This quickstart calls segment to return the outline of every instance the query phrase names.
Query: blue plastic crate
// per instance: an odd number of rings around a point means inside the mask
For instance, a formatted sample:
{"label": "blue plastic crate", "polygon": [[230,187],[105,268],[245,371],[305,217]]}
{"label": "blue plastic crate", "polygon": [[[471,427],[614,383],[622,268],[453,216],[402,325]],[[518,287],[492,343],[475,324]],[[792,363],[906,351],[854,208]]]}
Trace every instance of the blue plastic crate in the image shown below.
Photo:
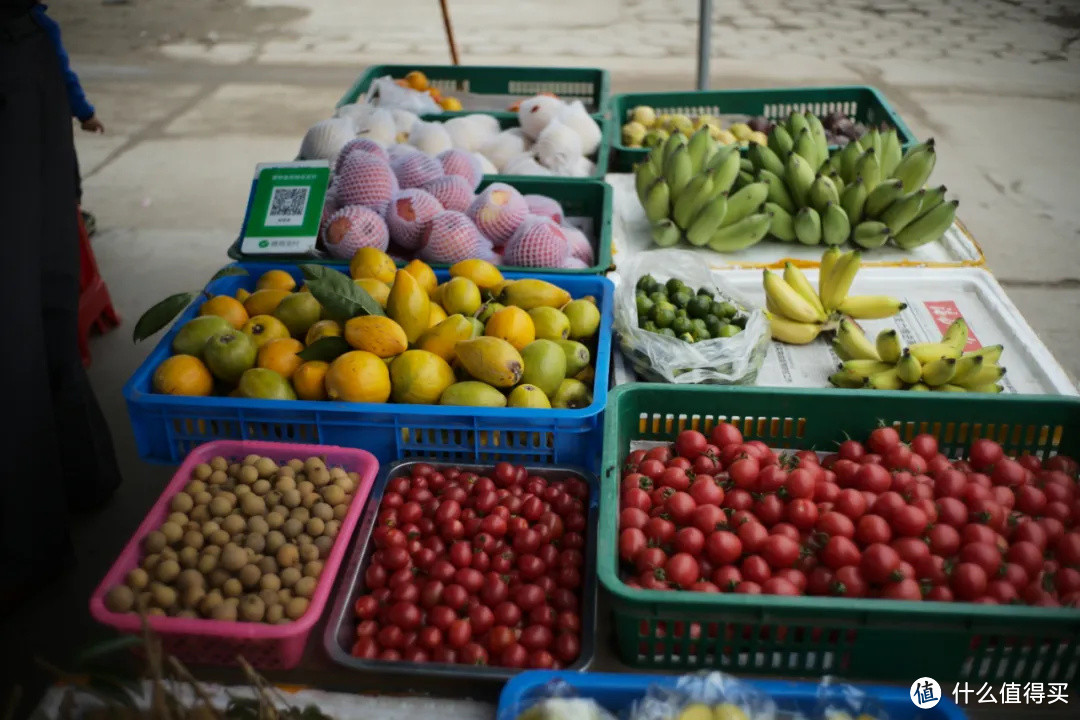
{"label": "blue plastic crate", "polygon": [[[602,414],[607,400],[613,315],[613,284],[604,277],[545,275],[544,279],[565,289],[574,297],[595,296],[602,314],[597,339],[593,403],[584,409],[469,408],[422,405],[353,403],[322,401],[279,401],[224,397],[177,397],[152,392],[153,370],[171,354],[171,341],[181,325],[198,313],[199,301],[186,309],[128,381],[123,389],[140,457],[146,461],[176,464],[196,445],[218,439],[264,440],[359,447],[373,453],[381,463],[419,457],[458,462],[487,463],[504,460],[526,465],[554,463],[580,466],[598,472],[603,430]],[[297,265],[239,263],[250,275],[224,277],[210,283],[205,290],[211,294],[233,294],[242,287],[252,291],[259,274],[273,268],[285,270],[301,283],[302,277]],[[444,269],[435,272],[440,282],[450,277]],[[530,276],[518,273],[504,273],[508,280]]]}
{"label": "blue plastic crate", "polygon": [[[526,671],[511,678],[501,691],[496,720],[515,720],[519,712],[543,698],[545,687],[553,680],[563,680],[581,697],[594,699],[606,709],[619,717],[653,685],[673,687],[679,676],[662,675],[583,673],[560,671]],[[854,685],[892,720],[965,720],[966,715],[962,709],[945,696],[934,709],[920,710],[911,701],[906,687],[875,685]],[[817,683],[757,680],[745,680],[747,684],[771,696],[781,711],[799,711],[811,717],[819,702],[819,687]],[[841,688],[835,688],[837,699],[841,697]]]}

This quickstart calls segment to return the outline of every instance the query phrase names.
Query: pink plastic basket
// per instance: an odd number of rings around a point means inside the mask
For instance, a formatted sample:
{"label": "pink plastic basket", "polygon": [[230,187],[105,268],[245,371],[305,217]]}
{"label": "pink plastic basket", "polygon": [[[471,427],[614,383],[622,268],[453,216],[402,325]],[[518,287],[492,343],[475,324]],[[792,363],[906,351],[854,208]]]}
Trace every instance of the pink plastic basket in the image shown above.
{"label": "pink plastic basket", "polygon": [[351,538],[377,475],[379,466],[375,456],[363,450],[329,446],[252,441],[221,440],[207,443],[193,449],[90,598],[90,612],[96,620],[125,633],[141,632],[141,619],[134,613],[113,613],[105,607],[104,598],[109,588],[123,582],[128,572],[138,566],[143,538],[162,523],[169,515],[169,502],[190,480],[194,466],[218,456],[237,460],[249,454],[267,456],[278,462],[320,455],[327,464],[359,473],[360,482],[325,564],[307,612],[298,620],[283,625],[150,616],[149,624],[161,639],[164,649],[186,663],[199,664],[234,665],[239,654],[255,667],[266,669],[286,669],[294,667],[300,662],[311,630],[322,614]]}

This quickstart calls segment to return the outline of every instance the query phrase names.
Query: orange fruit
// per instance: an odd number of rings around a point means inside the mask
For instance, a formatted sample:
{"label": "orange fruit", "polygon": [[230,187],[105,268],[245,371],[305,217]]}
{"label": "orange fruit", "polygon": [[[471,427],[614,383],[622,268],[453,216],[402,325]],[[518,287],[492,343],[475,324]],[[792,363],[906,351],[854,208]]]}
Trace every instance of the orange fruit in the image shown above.
{"label": "orange fruit", "polygon": [[429,83],[428,79],[424,73],[420,71],[415,70],[408,73],[404,79],[408,86],[416,90],[421,91],[427,90],[429,87]]}
{"label": "orange fruit", "polygon": [[300,400],[325,400],[327,396],[324,381],[330,365],[323,361],[309,361],[303,363],[296,369],[291,378],[295,392]]}
{"label": "orange fruit", "polygon": [[454,97],[444,97],[439,103],[443,110],[448,111],[461,111],[463,108],[462,104],[458,98]]}
{"label": "orange fruit", "polygon": [[243,301],[245,309],[250,317],[261,315],[269,315],[273,313],[284,298],[290,295],[291,291],[280,289],[261,289],[254,292]]}
{"label": "orange fruit", "polygon": [[258,280],[255,286],[257,290],[271,289],[291,291],[296,288],[296,282],[292,276],[286,271],[278,269],[266,271]]}
{"label": "orange fruit", "polygon": [[236,329],[240,329],[248,321],[249,316],[243,304],[238,299],[225,295],[219,295],[211,298],[202,305],[199,312],[200,315],[215,315],[223,318]]}
{"label": "orange fruit", "polygon": [[153,375],[153,387],[156,392],[164,394],[188,396],[210,396],[213,389],[213,377],[202,361],[193,356],[180,354],[168,358],[158,366]]}
{"label": "orange fruit", "polygon": [[351,402],[363,402],[384,403],[390,398],[391,386],[389,369],[384,361],[372,353],[364,351],[351,351],[340,356],[331,363],[325,378],[325,386],[327,395],[330,399]]}
{"label": "orange fruit", "polygon": [[290,377],[304,361],[296,355],[305,348],[302,342],[292,338],[281,338],[268,341],[259,348],[256,366],[272,370],[286,378]]}

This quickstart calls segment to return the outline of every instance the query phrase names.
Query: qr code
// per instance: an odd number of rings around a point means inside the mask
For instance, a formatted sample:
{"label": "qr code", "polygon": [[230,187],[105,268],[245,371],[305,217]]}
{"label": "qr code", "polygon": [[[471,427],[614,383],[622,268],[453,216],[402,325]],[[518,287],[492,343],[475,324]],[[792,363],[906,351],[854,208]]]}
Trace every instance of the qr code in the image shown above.
{"label": "qr code", "polygon": [[283,186],[274,188],[271,197],[265,226],[299,226],[303,224],[310,188],[306,186]]}

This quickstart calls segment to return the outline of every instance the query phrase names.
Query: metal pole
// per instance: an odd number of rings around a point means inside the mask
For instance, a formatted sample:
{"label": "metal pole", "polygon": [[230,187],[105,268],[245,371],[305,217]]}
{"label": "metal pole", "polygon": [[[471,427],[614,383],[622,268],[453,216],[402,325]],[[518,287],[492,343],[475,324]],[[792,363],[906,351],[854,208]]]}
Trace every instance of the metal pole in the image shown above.
{"label": "metal pole", "polygon": [[697,61],[697,90],[707,90],[709,83],[710,50],[711,30],[711,20],[712,0],[699,0],[698,56]]}

